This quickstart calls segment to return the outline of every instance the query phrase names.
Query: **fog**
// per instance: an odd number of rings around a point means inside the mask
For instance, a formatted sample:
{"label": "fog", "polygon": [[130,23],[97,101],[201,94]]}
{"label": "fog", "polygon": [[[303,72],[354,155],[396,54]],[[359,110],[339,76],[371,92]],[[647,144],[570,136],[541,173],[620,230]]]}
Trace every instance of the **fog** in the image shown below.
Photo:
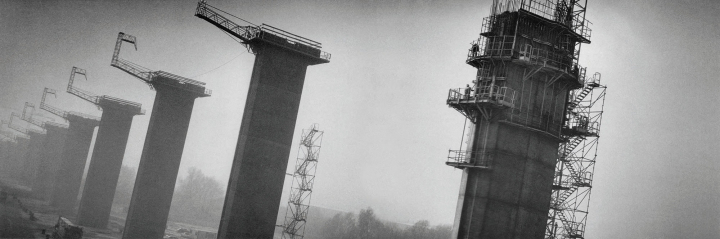
{"label": "fog", "polygon": [[[483,18],[489,14],[489,1],[363,1],[345,2],[304,0],[300,1],[208,1],[212,5],[256,24],[265,23],[323,43],[323,50],[332,53],[331,63],[308,67],[288,170],[292,170],[301,130],[317,122],[324,134],[311,205],[354,213],[371,206],[379,218],[410,224],[425,218],[433,224],[453,224],[462,171],[444,165],[448,150],[460,146],[464,117],[444,104],[449,88],[462,87],[473,79],[476,70],[463,62],[471,41],[477,38]],[[608,87],[586,237],[591,238],[717,238],[720,234],[720,162],[720,126],[720,79],[720,2],[712,0],[688,1],[607,1],[588,1],[587,19],[592,21],[592,44],[583,46],[580,62],[590,72],[602,72],[602,83]],[[11,112],[21,112],[25,101],[39,104],[44,86],[58,90],[58,97],[46,101],[62,109],[100,116],[95,106],[64,92],[73,65],[87,70],[88,81],[76,79],[75,86],[99,95],[109,95],[141,103],[148,113],[134,118],[123,165],[137,168],[155,94],[146,84],[109,65],[117,34],[121,31],[137,37],[137,51],[129,47],[123,48],[123,58],[154,70],[161,70],[205,82],[214,95],[196,100],[180,169],[180,179],[193,167],[225,184],[228,179],[255,56],[212,24],[193,16],[197,1],[0,1],[0,118],[8,119]],[[287,177],[282,202],[286,202],[291,179]],[[61,123],[61,118],[39,112]]]}

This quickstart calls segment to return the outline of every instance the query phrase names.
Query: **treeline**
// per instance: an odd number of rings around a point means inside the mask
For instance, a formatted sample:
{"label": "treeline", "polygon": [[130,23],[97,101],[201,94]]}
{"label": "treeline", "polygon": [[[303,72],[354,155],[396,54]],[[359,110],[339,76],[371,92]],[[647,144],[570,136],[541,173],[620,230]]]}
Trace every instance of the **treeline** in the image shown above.
{"label": "treeline", "polygon": [[[219,223],[224,200],[224,189],[223,185],[212,177],[203,174],[201,170],[193,167],[189,169],[187,175],[178,181],[175,190],[170,211],[169,219],[173,221],[208,227],[216,227]],[[131,199],[136,173],[136,169],[122,165],[114,199],[114,203],[122,214],[126,214]]]}
{"label": "treeline", "polygon": [[[322,213],[321,208],[311,208],[305,230],[305,238],[330,239],[446,239],[450,237],[452,228],[448,225],[441,225],[431,226],[427,220],[422,220],[411,225],[407,225],[383,221],[379,219],[371,208],[361,210],[358,214],[350,212],[346,213],[338,213],[333,216],[332,212]],[[214,178],[204,174],[198,168],[189,168],[185,177],[179,180],[176,186],[171,206],[169,218],[172,221],[207,227],[218,227],[224,201],[224,186]],[[136,170],[130,167],[122,166],[115,195],[114,203],[120,213],[126,214],[130,202],[136,174]],[[278,224],[282,225],[285,213],[284,207],[278,212],[282,215],[278,219]],[[277,227],[276,236],[281,234],[282,229]]]}
{"label": "treeline", "polygon": [[430,226],[429,222],[425,220],[418,221],[412,226],[401,228],[398,224],[382,222],[376,216],[371,208],[360,210],[360,212],[357,216],[353,213],[339,213],[325,223],[320,229],[318,237],[322,239],[445,239],[450,238],[452,229],[451,226],[445,225]]}
{"label": "treeline", "polygon": [[214,178],[204,174],[198,169],[194,167],[188,169],[187,176],[179,181],[175,190],[173,198],[169,217],[172,221],[188,223],[195,225],[210,227],[216,227],[219,225],[223,207],[225,192],[223,185]]}

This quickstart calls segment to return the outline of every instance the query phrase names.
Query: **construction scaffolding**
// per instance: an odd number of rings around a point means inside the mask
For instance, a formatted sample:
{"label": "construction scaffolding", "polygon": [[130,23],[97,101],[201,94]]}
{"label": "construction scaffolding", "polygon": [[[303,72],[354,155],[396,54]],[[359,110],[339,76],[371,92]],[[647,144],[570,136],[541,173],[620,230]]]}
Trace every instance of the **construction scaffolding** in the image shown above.
{"label": "construction scaffolding", "polygon": [[597,152],[606,91],[606,87],[600,84],[600,73],[595,73],[592,78],[588,79],[585,86],[572,92],[567,108],[567,120],[562,129],[563,140],[558,149],[558,157],[555,173],[551,206],[549,212],[546,233],[546,239],[565,238],[585,238],[585,227],[587,223],[595,163],[597,159]]}
{"label": "construction scaffolding", "polygon": [[319,156],[324,131],[318,131],[318,124],[313,124],[310,128],[303,131],[293,176],[293,181],[283,226],[283,239],[300,239],[304,237],[304,233],[314,181],[316,168]]}
{"label": "construction scaffolding", "polygon": [[[466,136],[464,131],[460,150],[449,150],[446,165],[463,170],[462,184],[453,234],[453,238],[492,238],[512,231],[513,237],[530,238],[583,238],[586,223],[606,87],[600,84],[600,73],[588,77],[586,69],[579,64],[581,46],[591,42],[590,22],[585,19],[587,0],[493,0],[491,15],[483,19],[478,39],[472,42],[465,62],[478,70],[474,80],[464,88],[449,89],[446,104],[462,114],[471,124],[464,128],[470,131]],[[525,223],[497,225],[486,221],[500,214],[516,215],[525,214],[515,221]],[[507,200],[520,200],[520,209],[534,209],[542,213],[538,215],[517,209],[490,206]],[[527,182],[513,176],[520,174],[531,174],[537,177]]]}

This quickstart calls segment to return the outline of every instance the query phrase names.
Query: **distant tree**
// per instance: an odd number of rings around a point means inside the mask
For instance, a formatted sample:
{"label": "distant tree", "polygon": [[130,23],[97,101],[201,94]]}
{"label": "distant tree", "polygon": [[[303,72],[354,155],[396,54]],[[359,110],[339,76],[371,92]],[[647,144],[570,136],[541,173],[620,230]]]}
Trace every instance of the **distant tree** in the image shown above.
{"label": "distant tree", "polygon": [[338,213],[323,226],[320,233],[320,237],[323,239],[357,239],[356,234],[357,229],[355,217],[354,213],[348,212],[350,213]]}
{"label": "distant tree", "polygon": [[122,165],[121,168],[115,193],[113,203],[121,207],[126,210],[128,208],[132,195],[135,180],[136,176],[136,169],[128,166]]}
{"label": "distant tree", "polygon": [[425,220],[421,220],[417,222],[405,232],[408,234],[409,238],[424,239],[429,239],[430,237],[429,233],[430,229],[429,221]]}
{"label": "distant tree", "polygon": [[224,199],[224,191],[222,186],[218,181],[211,177],[203,174],[199,169],[193,167],[188,170],[187,176],[179,181],[178,185],[174,193],[171,209],[170,216],[173,220],[207,226],[215,226],[219,223]]}
{"label": "distant tree", "polygon": [[452,226],[448,225],[437,225],[432,228],[429,232],[430,237],[428,238],[437,239],[445,239],[449,238],[452,234]]}
{"label": "distant tree", "polygon": [[451,227],[444,225],[430,227],[430,223],[426,220],[422,220],[417,222],[412,226],[404,230],[400,229],[392,223],[384,223],[378,219],[371,208],[361,210],[357,217],[352,213],[338,213],[332,219],[328,220],[322,228],[319,238],[324,239],[448,239],[451,235]]}

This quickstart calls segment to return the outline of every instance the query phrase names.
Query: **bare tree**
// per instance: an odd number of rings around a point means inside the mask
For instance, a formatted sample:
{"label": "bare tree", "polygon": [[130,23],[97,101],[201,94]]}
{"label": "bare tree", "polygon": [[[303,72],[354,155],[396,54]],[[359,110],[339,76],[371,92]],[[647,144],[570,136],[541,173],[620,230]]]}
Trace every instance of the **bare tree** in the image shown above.
{"label": "bare tree", "polygon": [[191,223],[206,226],[216,226],[219,222],[222,211],[224,196],[224,191],[222,186],[218,181],[211,177],[203,174],[201,170],[193,167],[189,169],[186,177],[180,180],[174,194],[171,209],[170,216],[173,220]]}

